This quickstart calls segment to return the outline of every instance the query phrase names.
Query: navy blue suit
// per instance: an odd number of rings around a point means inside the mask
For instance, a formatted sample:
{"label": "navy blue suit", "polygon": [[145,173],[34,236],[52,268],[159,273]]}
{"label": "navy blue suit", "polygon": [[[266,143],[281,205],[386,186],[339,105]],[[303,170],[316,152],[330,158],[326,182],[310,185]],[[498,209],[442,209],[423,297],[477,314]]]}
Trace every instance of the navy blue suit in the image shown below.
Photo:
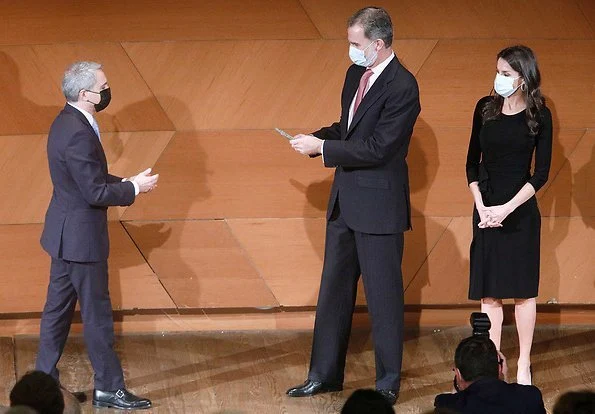
{"label": "navy blue suit", "polygon": [[317,308],[309,379],[337,385],[343,383],[345,361],[358,280],[362,275],[372,326],[376,360],[376,389],[399,390],[403,343],[403,286],[401,268],[403,248],[403,232],[411,228],[408,171],[406,158],[414,124],[421,110],[417,83],[414,77],[395,57],[386,67],[363,98],[348,128],[349,110],[365,68],[353,65],[348,69],[341,97],[342,109],[340,121],[312,134],[325,140],[323,150],[325,167],[336,167],[328,208],[324,264]]}
{"label": "navy blue suit", "polygon": [[46,215],[41,241],[42,246],[51,257],[50,279],[46,302],[41,319],[40,342],[35,369],[46,372],[58,379],[59,373],[56,366],[65,345],[77,300],[79,301],[86,345],[95,374],[95,388],[106,391],[111,391],[124,387],[123,375],[119,360],[113,349],[114,336],[112,310],[108,287],[108,274],[107,261],[109,250],[107,215],[108,206],[124,206],[132,204],[135,198],[134,185],[108,173],[106,157],[99,139],[86,117],[77,109],[67,104],[54,121],[49,132],[47,150],[53,193]]}
{"label": "navy blue suit", "polygon": [[434,404],[437,409],[446,409],[450,412],[465,414],[473,414],[477,413],[488,414],[546,414],[544,404],[540,390],[534,386],[509,383],[493,378],[483,378],[474,382],[463,391],[453,394],[441,394],[436,397]]}

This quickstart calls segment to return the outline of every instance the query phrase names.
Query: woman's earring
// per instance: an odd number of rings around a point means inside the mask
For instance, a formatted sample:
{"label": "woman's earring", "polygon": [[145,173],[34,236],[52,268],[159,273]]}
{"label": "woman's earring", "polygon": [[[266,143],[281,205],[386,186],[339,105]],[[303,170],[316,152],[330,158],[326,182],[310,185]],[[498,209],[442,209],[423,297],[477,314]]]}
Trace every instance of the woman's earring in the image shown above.
{"label": "woman's earring", "polygon": [[522,83],[520,87],[520,88],[524,93],[527,90],[526,83]]}

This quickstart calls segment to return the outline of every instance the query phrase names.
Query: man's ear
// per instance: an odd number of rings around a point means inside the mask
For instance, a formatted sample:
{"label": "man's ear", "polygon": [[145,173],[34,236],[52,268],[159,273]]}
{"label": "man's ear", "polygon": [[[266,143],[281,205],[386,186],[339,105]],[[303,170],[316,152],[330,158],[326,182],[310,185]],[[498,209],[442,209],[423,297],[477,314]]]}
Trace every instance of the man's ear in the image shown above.
{"label": "man's ear", "polygon": [[506,358],[499,350],[498,352],[498,376],[500,380],[507,381],[507,377],[508,369]]}
{"label": "man's ear", "polygon": [[455,375],[456,381],[460,391],[464,390],[467,386],[467,384],[460,371],[457,367],[453,370],[455,371]]}
{"label": "man's ear", "polygon": [[459,369],[458,368],[454,368],[455,373],[455,377],[456,376],[458,380],[464,380],[461,374]]}
{"label": "man's ear", "polygon": [[507,367],[504,361],[499,358],[498,369],[498,377],[500,380],[505,381],[507,380]]}
{"label": "man's ear", "polygon": [[86,91],[85,89],[81,89],[79,92],[79,102],[88,102],[91,100],[89,99],[91,94]]}

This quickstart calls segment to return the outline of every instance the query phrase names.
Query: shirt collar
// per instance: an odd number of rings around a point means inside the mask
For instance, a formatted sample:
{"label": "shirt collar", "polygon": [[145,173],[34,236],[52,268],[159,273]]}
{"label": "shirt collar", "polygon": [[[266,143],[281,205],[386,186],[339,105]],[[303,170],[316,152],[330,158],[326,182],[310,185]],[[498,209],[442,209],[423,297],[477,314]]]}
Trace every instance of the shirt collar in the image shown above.
{"label": "shirt collar", "polygon": [[85,110],[69,102],[67,102],[67,104],[73,107],[82,113],[88,121],[91,126],[93,125],[95,121],[93,115]]}
{"label": "shirt collar", "polygon": [[373,75],[380,75],[382,72],[394,58],[395,56],[394,52],[392,52],[390,56],[378,65],[375,67],[371,69],[373,73]]}

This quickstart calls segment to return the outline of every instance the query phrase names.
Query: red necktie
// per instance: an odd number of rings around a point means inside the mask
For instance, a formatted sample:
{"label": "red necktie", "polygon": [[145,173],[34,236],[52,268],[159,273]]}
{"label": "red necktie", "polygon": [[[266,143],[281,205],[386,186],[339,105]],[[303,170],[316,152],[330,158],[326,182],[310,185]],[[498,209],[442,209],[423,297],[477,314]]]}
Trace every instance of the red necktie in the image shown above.
{"label": "red necktie", "polygon": [[355,102],[354,107],[353,114],[355,114],[365,94],[367,87],[368,82],[370,77],[372,76],[373,72],[371,69],[367,69],[362,76],[360,80],[359,87],[357,93]]}

